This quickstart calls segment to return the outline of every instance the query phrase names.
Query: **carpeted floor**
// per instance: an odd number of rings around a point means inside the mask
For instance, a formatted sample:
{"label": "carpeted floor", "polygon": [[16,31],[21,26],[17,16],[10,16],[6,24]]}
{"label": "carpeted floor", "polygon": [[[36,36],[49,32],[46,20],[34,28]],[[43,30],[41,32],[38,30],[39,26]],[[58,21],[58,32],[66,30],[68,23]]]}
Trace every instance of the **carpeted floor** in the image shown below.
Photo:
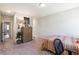
{"label": "carpeted floor", "polygon": [[41,51],[40,48],[40,40],[34,40],[21,44],[17,44],[13,43],[13,42],[10,38],[7,42],[1,43],[0,44],[0,55],[51,55],[51,53],[46,51]]}

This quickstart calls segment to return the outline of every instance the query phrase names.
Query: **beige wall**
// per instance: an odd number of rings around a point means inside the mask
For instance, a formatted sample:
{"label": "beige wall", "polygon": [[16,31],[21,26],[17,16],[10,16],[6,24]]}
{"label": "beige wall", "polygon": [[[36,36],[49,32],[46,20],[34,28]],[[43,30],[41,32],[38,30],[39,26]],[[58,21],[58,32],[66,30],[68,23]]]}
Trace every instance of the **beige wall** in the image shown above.
{"label": "beige wall", "polygon": [[38,19],[37,18],[33,18],[32,20],[33,24],[33,37],[38,37],[38,32],[39,26]]}
{"label": "beige wall", "polygon": [[36,29],[38,36],[45,36],[57,34],[58,35],[66,35],[70,36],[77,37],[79,38],[79,8],[76,8],[72,9],[60,12],[53,14],[50,15],[39,19],[37,19],[38,24],[34,24],[38,26],[37,28],[39,29]]}
{"label": "beige wall", "polygon": [[18,26],[18,22],[17,15],[15,13],[13,20],[13,39],[16,43],[16,37]]}

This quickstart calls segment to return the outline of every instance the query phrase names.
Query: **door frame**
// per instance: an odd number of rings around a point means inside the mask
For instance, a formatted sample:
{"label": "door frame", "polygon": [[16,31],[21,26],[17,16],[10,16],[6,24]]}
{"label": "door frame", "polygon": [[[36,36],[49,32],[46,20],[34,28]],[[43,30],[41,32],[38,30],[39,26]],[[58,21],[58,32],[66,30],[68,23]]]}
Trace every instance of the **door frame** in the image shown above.
{"label": "door frame", "polygon": [[[4,22],[1,23],[1,27],[2,37],[2,41],[4,41],[6,39],[12,39],[12,32],[11,34],[12,28],[11,30],[12,27],[11,22],[2,21]],[[3,26],[6,26],[3,24],[8,23],[10,24],[10,30],[9,35],[10,37],[9,38],[5,38],[4,31],[3,30]]]}

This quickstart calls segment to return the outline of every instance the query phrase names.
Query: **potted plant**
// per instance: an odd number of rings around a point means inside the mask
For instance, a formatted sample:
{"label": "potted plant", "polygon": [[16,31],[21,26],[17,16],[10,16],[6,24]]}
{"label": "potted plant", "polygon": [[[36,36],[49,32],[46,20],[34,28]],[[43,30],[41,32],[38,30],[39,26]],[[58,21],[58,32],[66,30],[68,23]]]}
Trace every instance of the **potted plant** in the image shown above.
{"label": "potted plant", "polygon": [[21,42],[21,32],[17,32],[16,38],[17,40],[17,44],[20,44]]}

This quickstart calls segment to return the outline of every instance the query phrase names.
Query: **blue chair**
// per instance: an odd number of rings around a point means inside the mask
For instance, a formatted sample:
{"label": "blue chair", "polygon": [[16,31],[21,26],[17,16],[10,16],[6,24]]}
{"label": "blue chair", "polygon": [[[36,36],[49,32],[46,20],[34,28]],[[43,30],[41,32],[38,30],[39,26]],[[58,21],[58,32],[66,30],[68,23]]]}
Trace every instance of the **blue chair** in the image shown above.
{"label": "blue chair", "polygon": [[55,53],[53,54],[57,55],[61,55],[64,51],[64,48],[62,43],[60,39],[57,38],[55,39],[53,45],[54,43]]}

